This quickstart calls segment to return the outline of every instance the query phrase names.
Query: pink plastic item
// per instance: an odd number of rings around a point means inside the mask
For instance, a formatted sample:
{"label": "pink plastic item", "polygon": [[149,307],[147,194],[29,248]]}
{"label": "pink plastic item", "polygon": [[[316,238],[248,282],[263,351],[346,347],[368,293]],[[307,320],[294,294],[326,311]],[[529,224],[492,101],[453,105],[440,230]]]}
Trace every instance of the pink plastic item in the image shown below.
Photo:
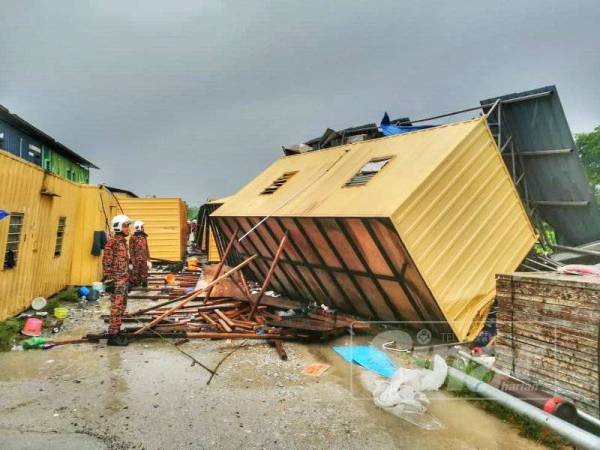
{"label": "pink plastic item", "polygon": [[557,269],[558,273],[570,274],[589,275],[593,275],[600,276],[600,265],[590,265],[573,264],[569,265],[566,265]]}
{"label": "pink plastic item", "polygon": [[40,336],[43,324],[43,321],[39,319],[30,317],[26,321],[21,332],[24,335],[35,337]]}

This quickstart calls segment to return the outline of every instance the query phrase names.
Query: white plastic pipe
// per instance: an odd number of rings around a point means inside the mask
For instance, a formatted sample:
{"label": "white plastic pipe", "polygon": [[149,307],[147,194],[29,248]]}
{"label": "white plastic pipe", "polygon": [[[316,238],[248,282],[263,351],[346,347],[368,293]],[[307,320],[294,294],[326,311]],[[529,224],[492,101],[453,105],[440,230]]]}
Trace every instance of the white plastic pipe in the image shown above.
{"label": "white plastic pipe", "polygon": [[597,427],[600,427],[600,419],[597,418],[583,411],[578,410],[577,412],[580,417],[584,420],[589,422],[593,424]]}
{"label": "white plastic pipe", "polygon": [[596,436],[544,411],[504,392],[497,389],[482,381],[472,377],[457,369],[449,367],[448,371],[448,375],[463,382],[468,389],[472,392],[495,401],[512,410],[527,417],[536,422],[547,427],[566,439],[576,446],[584,449],[595,450],[600,449],[600,437]]}

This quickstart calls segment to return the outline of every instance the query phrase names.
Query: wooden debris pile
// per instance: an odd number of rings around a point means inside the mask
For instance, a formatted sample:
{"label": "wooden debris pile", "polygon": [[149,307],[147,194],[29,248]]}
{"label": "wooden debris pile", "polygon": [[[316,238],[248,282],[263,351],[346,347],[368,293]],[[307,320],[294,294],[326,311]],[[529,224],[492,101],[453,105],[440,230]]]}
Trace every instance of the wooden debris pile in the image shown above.
{"label": "wooden debris pile", "polygon": [[549,393],[557,393],[573,402],[577,407],[597,417],[600,413],[599,407],[600,295],[600,277],[564,275],[548,272],[544,273],[519,273],[499,275],[497,280],[498,334],[496,341],[496,365],[512,375],[530,383]]}
{"label": "wooden debris pile", "polygon": [[[203,273],[188,273],[174,274],[152,273],[147,288],[135,290],[129,297],[135,299],[167,300],[154,305],[128,314],[124,317],[125,334],[131,338],[140,338],[161,336],[167,338],[252,339],[266,339],[279,346],[275,341],[286,340],[308,340],[323,339],[345,333],[351,328],[358,330],[368,328],[368,324],[356,321],[349,316],[325,311],[319,308],[310,311],[297,302],[285,298],[266,296],[262,290],[253,295],[239,268],[229,269],[222,266],[204,266]],[[96,340],[105,336],[90,334],[87,338]],[[223,269],[227,269],[226,275],[219,275]],[[286,352],[282,349],[277,348],[279,355]],[[108,323],[109,317],[104,315],[104,320]],[[237,280],[233,274],[239,275]]]}
{"label": "wooden debris pile", "polygon": [[[214,269],[209,266],[204,268],[204,279],[196,273],[164,274],[153,273],[149,280],[149,286],[140,294],[130,295],[130,298],[167,299],[162,303],[127,314],[124,320],[127,325],[124,335],[131,339],[151,337],[176,338],[183,342],[191,338],[224,339],[264,339],[275,348],[281,359],[286,360],[287,355],[282,345],[282,340],[297,340],[320,339],[341,334],[350,328],[357,329],[368,329],[368,324],[356,322],[350,317],[315,308],[313,312],[290,300],[264,296],[287,240],[287,233],[283,236],[265,278],[256,293],[252,294],[242,271],[257,255],[250,256],[233,268],[226,268],[224,263],[237,241],[237,229],[223,254],[221,262]],[[89,334],[85,337],[90,341],[96,341],[109,336]]]}

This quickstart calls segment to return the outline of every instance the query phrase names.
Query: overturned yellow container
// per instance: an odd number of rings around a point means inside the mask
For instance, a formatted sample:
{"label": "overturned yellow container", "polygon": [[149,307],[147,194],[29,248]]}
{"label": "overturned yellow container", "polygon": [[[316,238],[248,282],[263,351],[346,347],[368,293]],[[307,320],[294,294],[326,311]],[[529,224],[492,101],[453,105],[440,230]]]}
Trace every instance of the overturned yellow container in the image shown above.
{"label": "overturned yellow container", "polygon": [[495,295],[495,273],[516,270],[535,242],[536,236],[484,117],[404,134],[280,158],[242,189],[211,215],[223,241],[228,240],[237,228],[240,236],[256,226],[239,244],[233,258],[239,259],[254,253],[259,255],[248,267],[256,279],[263,280],[281,237],[287,232],[289,240],[272,281],[273,288],[292,298],[316,301],[371,319],[409,322],[418,327],[425,327],[438,334],[449,333],[461,341],[471,340],[479,331]]}

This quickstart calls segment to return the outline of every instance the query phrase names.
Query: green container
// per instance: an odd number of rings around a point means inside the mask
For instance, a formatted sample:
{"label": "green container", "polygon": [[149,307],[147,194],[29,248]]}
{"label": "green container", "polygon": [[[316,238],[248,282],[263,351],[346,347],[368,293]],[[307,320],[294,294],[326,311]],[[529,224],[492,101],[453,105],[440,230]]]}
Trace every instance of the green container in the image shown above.
{"label": "green container", "polygon": [[22,345],[24,349],[37,349],[42,348],[44,344],[48,342],[48,338],[38,337],[32,337],[21,342]]}

